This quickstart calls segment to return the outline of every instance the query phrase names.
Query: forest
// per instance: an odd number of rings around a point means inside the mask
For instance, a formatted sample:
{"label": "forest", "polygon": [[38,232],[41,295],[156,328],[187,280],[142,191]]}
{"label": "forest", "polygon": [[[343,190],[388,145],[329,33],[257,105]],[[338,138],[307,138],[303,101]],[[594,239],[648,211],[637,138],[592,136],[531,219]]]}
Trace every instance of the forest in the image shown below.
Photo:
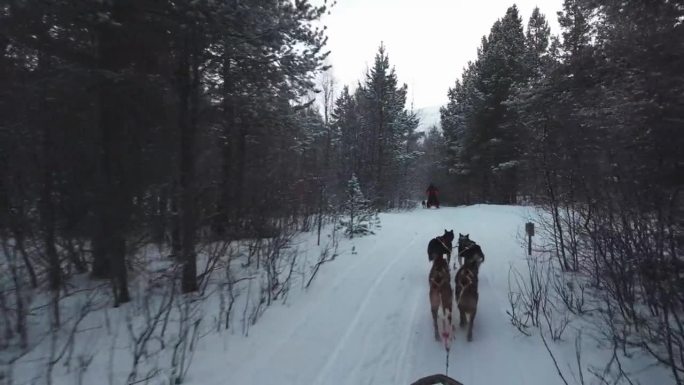
{"label": "forest", "polygon": [[[177,351],[188,352],[200,318],[191,307],[219,291],[234,303],[239,282],[230,262],[240,256],[258,272],[261,301],[268,304],[287,294],[296,264],[290,242],[298,233],[313,232],[323,249],[306,281],[310,284],[321,265],[335,259],[338,236],[353,237],[371,233],[379,226],[378,213],[415,209],[431,181],[440,187],[445,205],[495,204],[534,205],[543,208],[548,241],[545,252],[562,273],[582,281],[605,310],[596,316],[616,352],[638,347],[670,371],[677,384],[684,384],[684,259],[684,199],[682,195],[684,156],[684,3],[680,1],[621,1],[565,0],[557,17],[563,33],[553,36],[546,17],[537,9],[526,19],[513,4],[482,39],[475,58],[463,69],[454,68],[455,81],[441,110],[441,124],[423,131],[388,49],[381,43],[365,75],[357,84],[339,85],[328,57],[326,29],[318,22],[335,4],[314,5],[308,0],[153,1],[7,0],[0,2],[0,345],[2,364],[8,367],[53,336],[50,369],[62,360],[87,312],[131,305],[157,309],[143,322],[150,335],[132,333],[138,363],[169,313],[184,314]],[[188,367],[174,360],[174,383],[181,383]],[[133,366],[126,383],[142,382],[145,376]],[[93,293],[85,307],[74,302],[83,292]],[[146,303],[149,296],[162,291],[160,305]],[[156,253],[163,268],[149,264],[149,253]],[[254,322],[264,310],[260,302],[253,315]],[[572,312],[587,311],[570,300]],[[0,369],[0,384],[11,375]],[[231,306],[219,311],[230,318]]]}

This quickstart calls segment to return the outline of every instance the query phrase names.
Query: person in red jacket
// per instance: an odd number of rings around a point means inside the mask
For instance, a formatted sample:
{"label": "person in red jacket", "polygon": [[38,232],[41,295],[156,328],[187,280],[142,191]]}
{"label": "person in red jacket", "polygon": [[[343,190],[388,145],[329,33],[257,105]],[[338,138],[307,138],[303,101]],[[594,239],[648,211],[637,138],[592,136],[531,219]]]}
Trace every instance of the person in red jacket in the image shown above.
{"label": "person in red jacket", "polygon": [[427,206],[429,208],[432,206],[439,208],[439,204],[438,195],[439,190],[435,187],[433,183],[431,183],[426,191],[427,195],[428,195]]}

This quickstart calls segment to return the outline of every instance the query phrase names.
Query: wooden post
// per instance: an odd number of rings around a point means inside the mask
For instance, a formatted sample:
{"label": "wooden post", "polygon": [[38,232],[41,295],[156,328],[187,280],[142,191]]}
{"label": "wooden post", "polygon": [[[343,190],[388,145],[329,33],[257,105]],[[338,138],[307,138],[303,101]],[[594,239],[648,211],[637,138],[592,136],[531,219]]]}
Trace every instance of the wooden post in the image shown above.
{"label": "wooden post", "polygon": [[531,240],[532,236],[530,235],[528,235],[528,255],[531,255]]}
{"label": "wooden post", "polygon": [[534,236],[534,223],[530,222],[526,222],[525,229],[528,236],[528,255],[531,255],[531,246],[532,236]]}

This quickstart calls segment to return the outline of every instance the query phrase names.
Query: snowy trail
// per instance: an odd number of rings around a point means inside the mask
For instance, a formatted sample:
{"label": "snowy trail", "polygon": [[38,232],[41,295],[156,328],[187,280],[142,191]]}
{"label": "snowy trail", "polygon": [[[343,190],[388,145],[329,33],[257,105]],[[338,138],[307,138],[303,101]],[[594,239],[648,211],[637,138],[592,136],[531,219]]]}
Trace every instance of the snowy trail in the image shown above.
{"label": "snowy trail", "polygon": [[[382,227],[375,235],[350,241],[356,248],[357,254],[346,253],[322,268],[313,285],[290,305],[272,307],[251,330],[248,338],[231,336],[225,351],[199,352],[190,380],[194,384],[368,384],[407,385],[419,377],[445,371],[445,352],[443,346],[433,338],[432,323],[429,307],[427,277],[430,266],[425,251],[427,242],[446,228],[468,234],[483,247],[487,259],[481,269],[480,298],[472,343],[466,342],[464,330],[458,327],[450,355],[449,374],[467,385],[514,384],[542,383],[551,385],[560,383],[542,345],[519,336],[510,324],[505,312],[507,308],[508,273],[511,263],[522,261],[523,251],[515,237],[524,221],[525,209],[500,206],[473,206],[382,215]],[[224,360],[222,372],[216,372],[216,360]],[[208,362],[199,358],[209,353],[216,357]],[[457,312],[453,322],[459,322]]]}

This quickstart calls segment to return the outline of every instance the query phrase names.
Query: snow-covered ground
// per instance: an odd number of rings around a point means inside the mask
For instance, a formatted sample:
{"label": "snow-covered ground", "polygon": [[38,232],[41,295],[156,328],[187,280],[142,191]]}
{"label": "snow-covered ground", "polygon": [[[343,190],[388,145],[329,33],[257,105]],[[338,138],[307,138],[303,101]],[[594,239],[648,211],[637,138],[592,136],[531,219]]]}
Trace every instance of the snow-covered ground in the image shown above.
{"label": "snow-covered ground", "polygon": [[[511,265],[525,271],[525,251],[518,242],[526,220],[532,213],[524,207],[478,206],[382,214],[382,227],[375,235],[349,241],[346,246],[354,245],[357,254],[344,253],[334,262],[326,264],[311,287],[288,305],[272,307],[251,330],[249,337],[229,337],[224,345],[205,340],[204,351],[196,359],[191,375],[191,384],[350,384],[407,385],[422,376],[446,372],[446,353],[443,345],[434,340],[428,298],[428,263],[426,251],[427,242],[447,229],[468,234],[483,247],[487,259],[480,271],[480,298],[472,343],[466,342],[464,330],[458,328],[449,355],[449,375],[468,385],[550,385],[563,384],[539,337],[523,337],[509,322],[508,279]],[[558,347],[558,361],[564,371],[575,364],[574,347],[569,343]],[[642,378],[653,379],[643,384],[667,384],[668,376],[658,369],[655,373],[642,373]],[[586,363],[599,366],[604,363],[604,353],[583,351]]]}
{"label": "snow-covered ground", "polygon": [[[524,221],[519,208],[477,206],[466,208],[448,208],[382,215],[382,229],[375,235],[352,241],[357,251],[357,255],[345,255],[325,268],[307,293],[289,306],[271,309],[252,330],[250,338],[234,338],[226,349],[213,345],[214,350],[207,353],[211,360],[198,359],[192,371],[195,384],[223,384],[228,378],[232,384],[407,384],[422,376],[446,371],[446,353],[443,346],[434,340],[428,300],[428,272],[430,267],[426,253],[427,242],[445,229],[466,233],[483,246],[487,259],[481,270],[480,303],[475,325],[473,342],[467,344],[464,332],[458,328],[449,358],[450,374],[467,385],[488,384],[561,384],[544,349],[535,341],[520,337],[506,316],[509,262],[524,255],[516,240],[517,232]],[[216,359],[222,361],[222,371],[217,371]]]}
{"label": "snow-covered ground", "polygon": [[[251,384],[350,384],[407,385],[422,376],[445,372],[447,356],[443,344],[434,340],[428,298],[428,263],[426,248],[428,241],[447,229],[467,234],[482,246],[486,259],[480,271],[480,297],[472,342],[466,342],[464,329],[457,328],[449,356],[449,375],[468,385],[554,385],[562,382],[541,340],[534,334],[530,337],[523,336],[511,325],[508,315],[509,272],[512,266],[526,272],[525,251],[519,241],[525,222],[532,213],[525,207],[479,205],[468,207],[448,208],[381,214],[382,225],[374,235],[342,241],[337,259],[323,265],[309,289],[297,284],[284,303],[280,301],[269,307],[246,334],[238,325],[222,332],[207,330],[196,346],[191,366],[184,383],[196,385]],[[562,369],[571,372],[576,366],[572,324],[566,342],[550,343]],[[98,360],[106,363],[110,354],[103,350],[103,358],[96,358],[84,383],[108,383],[125,383],[125,370],[99,374]],[[581,359],[588,365],[601,366],[611,355],[599,349],[586,338]],[[644,385],[672,383],[665,371],[659,368],[651,368],[638,374]],[[31,361],[17,364],[14,372],[16,384],[27,383]],[[314,249],[314,234],[305,234],[299,242],[299,248]],[[54,384],[72,384],[74,376],[56,373]],[[147,382],[151,384],[169,383],[160,376]],[[126,352],[125,340],[116,343],[116,349]],[[40,376],[35,383],[44,383]]]}

